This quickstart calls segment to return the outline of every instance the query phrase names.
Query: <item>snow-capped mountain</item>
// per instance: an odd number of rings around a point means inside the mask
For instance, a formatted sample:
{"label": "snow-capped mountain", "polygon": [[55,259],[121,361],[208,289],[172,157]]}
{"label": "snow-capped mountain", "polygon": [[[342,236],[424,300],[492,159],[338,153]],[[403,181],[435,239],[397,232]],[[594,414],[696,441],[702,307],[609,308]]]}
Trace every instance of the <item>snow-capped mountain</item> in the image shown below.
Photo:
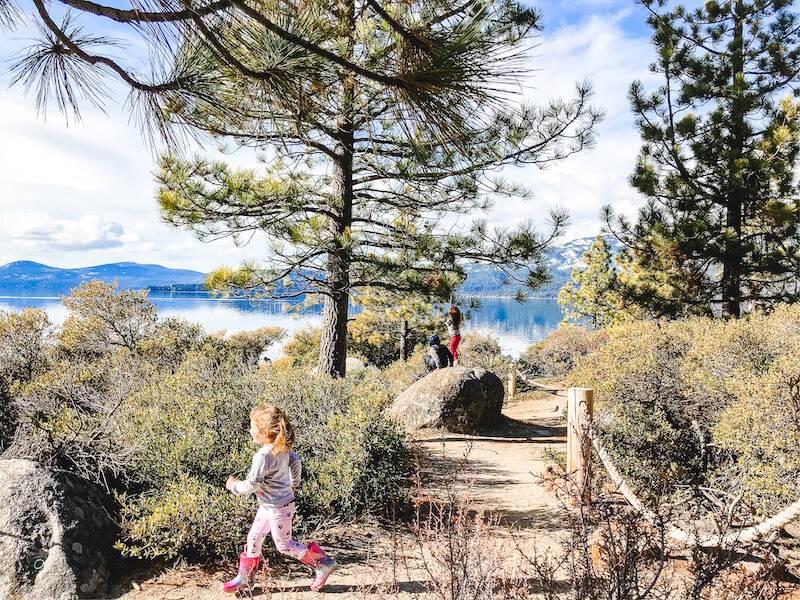
{"label": "snow-capped mountain", "polygon": [[[528,292],[531,297],[557,297],[559,291],[571,277],[573,269],[584,267],[583,254],[588,251],[596,237],[586,237],[565,242],[555,245],[547,254],[546,263],[551,279],[538,290]],[[492,267],[481,265],[472,265],[467,268],[468,275],[467,279],[458,292],[467,296],[514,296],[520,284]],[[616,239],[610,236],[604,236],[611,247],[612,255],[619,250],[620,246]]]}

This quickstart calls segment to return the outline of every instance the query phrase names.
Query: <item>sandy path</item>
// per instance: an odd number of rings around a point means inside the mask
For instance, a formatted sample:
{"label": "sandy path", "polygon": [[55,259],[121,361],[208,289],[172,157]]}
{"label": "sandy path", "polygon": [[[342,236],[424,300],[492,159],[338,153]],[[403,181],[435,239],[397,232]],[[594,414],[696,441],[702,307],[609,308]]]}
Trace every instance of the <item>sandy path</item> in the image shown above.
{"label": "sandy path", "polygon": [[[566,403],[566,395],[559,394],[541,399],[523,401],[506,407],[503,411],[505,421],[502,427],[479,436],[466,436],[448,433],[429,436],[420,440],[439,473],[451,472],[463,463],[462,481],[472,481],[471,493],[477,501],[485,503],[488,508],[501,516],[503,523],[523,529],[532,528],[547,529],[555,525],[554,497],[539,481],[545,470],[545,454],[548,449],[564,451],[566,440],[566,428],[561,419]],[[434,487],[436,478],[431,476]]]}
{"label": "sandy path", "polygon": [[[551,538],[561,527],[554,497],[538,479],[545,470],[545,453],[548,448],[564,451],[566,430],[561,418],[566,404],[566,394],[550,395],[536,394],[503,409],[504,424],[496,430],[477,436],[429,432],[418,439],[430,461],[423,468],[424,494],[433,498],[447,496],[447,482],[452,480],[452,473],[457,472],[457,493],[467,491],[476,503],[484,506],[498,516],[502,525],[512,526],[518,539]],[[360,527],[358,531],[347,529],[326,531],[323,547],[336,548],[335,555],[341,566],[331,577],[324,593],[344,598],[418,597],[427,576],[418,563],[418,549],[408,536],[393,537],[377,528]],[[219,581],[232,575],[232,568],[222,573],[187,567],[176,567],[157,574],[145,573],[120,581],[111,592],[111,597],[123,600],[206,600],[232,597],[219,591]],[[308,590],[308,569],[287,559],[273,578],[270,568],[262,569],[252,594],[255,598],[300,599],[320,598],[320,593]]]}

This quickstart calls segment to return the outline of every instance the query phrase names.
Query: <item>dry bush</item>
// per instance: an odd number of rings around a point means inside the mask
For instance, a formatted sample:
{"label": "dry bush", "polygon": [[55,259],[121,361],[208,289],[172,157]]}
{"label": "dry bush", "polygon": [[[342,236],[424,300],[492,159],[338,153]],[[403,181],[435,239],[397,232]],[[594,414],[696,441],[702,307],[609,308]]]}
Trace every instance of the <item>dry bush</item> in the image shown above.
{"label": "dry bush", "polygon": [[534,377],[541,377],[559,379],[566,377],[572,370],[581,358],[602,345],[605,340],[605,331],[592,331],[584,327],[576,326],[565,326],[550,334],[547,338],[530,346],[520,357],[518,365],[521,370]]}
{"label": "dry bush", "polygon": [[467,491],[441,502],[433,502],[418,512],[413,528],[418,544],[418,554],[429,577],[429,588],[434,597],[446,600],[488,599],[526,598],[526,584],[511,572],[506,565],[508,554],[507,541],[503,541],[497,534],[497,520],[487,514],[482,506],[476,504]]}
{"label": "dry bush", "polygon": [[700,513],[713,507],[699,490],[709,486],[734,498],[744,489],[744,503],[760,515],[771,514],[800,495],[800,365],[800,306],[777,306],[771,314],[752,315],[734,321],[695,318],[666,322],[639,322],[607,329],[607,342],[585,357],[570,377],[570,385],[595,388],[595,423],[621,472],[642,497],[655,502],[659,496],[670,496],[685,486],[696,491],[693,500]]}
{"label": "dry bush", "polygon": [[[561,572],[570,590],[569,597],[581,600],[604,598],[611,600],[663,598],[672,599],[775,598],[779,591],[788,589],[785,560],[778,557],[778,548],[772,537],[748,541],[737,533],[741,531],[741,514],[731,505],[723,506],[726,510],[698,519],[690,505],[680,503],[652,505],[645,513],[626,502],[608,477],[592,476],[588,492],[556,465],[548,469],[548,485],[556,493],[568,536],[564,541],[561,553],[529,558],[527,572],[544,573],[540,578],[545,584],[553,579],[547,576],[555,565],[562,565]],[[545,589],[554,599],[556,591],[552,586]],[[757,567],[744,567],[755,563]]]}

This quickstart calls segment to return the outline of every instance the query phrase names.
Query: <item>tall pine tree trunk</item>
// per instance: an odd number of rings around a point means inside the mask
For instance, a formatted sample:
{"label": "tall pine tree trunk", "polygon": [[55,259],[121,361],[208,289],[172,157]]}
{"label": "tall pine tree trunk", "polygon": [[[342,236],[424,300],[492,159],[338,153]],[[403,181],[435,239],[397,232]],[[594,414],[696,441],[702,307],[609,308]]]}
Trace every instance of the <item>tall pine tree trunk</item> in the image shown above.
{"label": "tall pine tree trunk", "polygon": [[[328,253],[326,271],[328,294],[324,297],[319,367],[320,372],[335,377],[343,377],[346,371],[347,329],[350,288],[350,249],[343,244],[343,237],[352,223],[354,194],[353,189],[353,163],[354,141],[353,125],[354,83],[352,74],[343,72],[339,96],[339,112],[335,124],[334,160],[332,170],[332,194],[334,215],[328,220],[332,236],[331,249]],[[354,50],[355,16],[353,0],[344,0],[339,3],[340,19],[344,33],[343,43],[348,46],[349,53],[345,56],[351,56]]]}
{"label": "tall pine tree trunk", "polygon": [[[744,90],[737,90],[731,104],[731,142],[729,162],[729,189],[727,199],[726,227],[727,231],[724,240],[724,249],[722,283],[723,306],[728,315],[739,317],[742,292],[741,285],[744,258],[742,235],[742,223],[743,209],[746,199],[745,179],[742,172],[746,149]],[[732,46],[732,77],[734,85],[738,78],[744,78],[744,38],[741,0],[736,1],[733,9],[736,16]]]}
{"label": "tall pine tree trunk", "polygon": [[339,138],[335,146],[336,156],[332,171],[332,193],[339,207],[338,214],[330,220],[330,229],[333,239],[333,248],[328,255],[326,273],[328,293],[324,298],[319,368],[321,372],[334,377],[342,377],[345,373],[348,313],[350,289],[350,249],[344,246],[341,240],[352,221],[353,195],[353,174],[352,170],[353,146],[352,119],[344,118],[339,133]]}

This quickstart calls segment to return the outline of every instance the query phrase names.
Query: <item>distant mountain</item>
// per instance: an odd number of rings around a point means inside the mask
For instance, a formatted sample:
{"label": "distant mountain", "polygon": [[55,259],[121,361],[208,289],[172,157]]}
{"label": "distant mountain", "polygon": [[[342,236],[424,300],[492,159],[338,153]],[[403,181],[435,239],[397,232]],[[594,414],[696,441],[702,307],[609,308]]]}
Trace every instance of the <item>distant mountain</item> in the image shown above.
{"label": "distant mountain", "polygon": [[180,269],[172,269],[157,265],[128,262],[114,263],[90,267],[70,269],[57,268],[30,261],[17,261],[0,266],[0,288],[20,290],[38,289],[63,291],[94,279],[100,279],[109,282],[117,280],[121,288],[138,289],[150,287],[196,285],[202,284],[205,274],[196,271]]}
{"label": "distant mountain", "polygon": [[[12,289],[16,292],[46,290],[64,293],[71,288],[96,278],[110,282],[117,280],[121,288],[134,289],[149,288],[154,289],[201,290],[205,275],[197,271],[167,268],[159,265],[125,262],[73,269],[61,269],[30,261],[18,261],[0,266],[0,289]],[[538,290],[529,293],[533,297],[556,297],[559,291],[571,277],[572,270],[583,266],[582,255],[589,249],[595,238],[587,237],[559,244],[548,253],[547,264],[552,280]],[[495,268],[482,265],[468,265],[467,270],[468,276],[458,293],[468,296],[489,297],[514,295],[519,286]],[[619,244],[608,235],[606,239],[614,252],[619,251]]]}
{"label": "distant mountain", "polygon": [[[573,269],[585,267],[582,261],[583,253],[589,250],[596,237],[588,237],[565,242],[554,246],[547,255],[546,262],[550,276],[550,281],[537,290],[528,292],[531,297],[555,298],[562,287],[570,280]],[[467,267],[468,276],[464,284],[459,288],[458,292],[466,296],[488,297],[493,296],[513,296],[520,285],[492,266],[478,265],[471,265]],[[611,247],[612,255],[621,249],[619,243],[612,236],[604,236]]]}

